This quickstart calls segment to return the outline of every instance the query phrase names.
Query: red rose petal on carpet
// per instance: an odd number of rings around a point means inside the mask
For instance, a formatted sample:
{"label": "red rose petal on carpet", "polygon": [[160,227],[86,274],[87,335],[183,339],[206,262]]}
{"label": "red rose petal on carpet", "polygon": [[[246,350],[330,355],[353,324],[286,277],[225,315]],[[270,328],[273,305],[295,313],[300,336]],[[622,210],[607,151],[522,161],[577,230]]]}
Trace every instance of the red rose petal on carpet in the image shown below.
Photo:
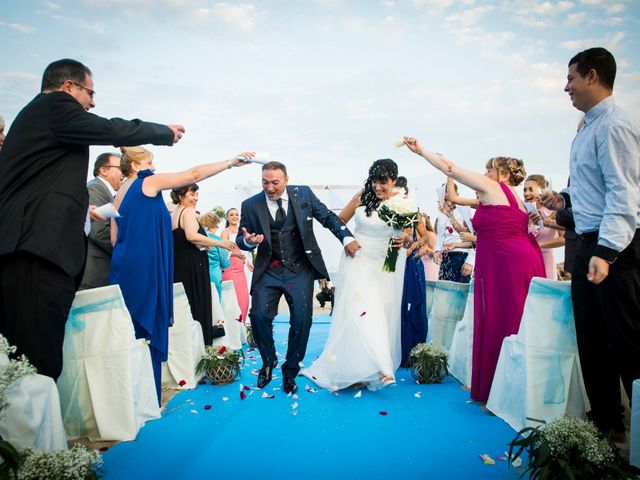
{"label": "red rose petal on carpet", "polygon": [[186,385],[187,382],[184,380],[180,380],[179,382],[179,386],[183,386]]}
{"label": "red rose petal on carpet", "polygon": [[240,395],[241,400],[244,400],[246,397],[246,395],[243,390],[242,392],[241,390]]}
{"label": "red rose petal on carpet", "polygon": [[383,416],[389,415],[388,414],[388,412],[386,411],[380,411],[379,414]]}
{"label": "red rose petal on carpet", "polygon": [[204,408],[205,410],[209,410],[211,409],[211,405],[205,405]]}

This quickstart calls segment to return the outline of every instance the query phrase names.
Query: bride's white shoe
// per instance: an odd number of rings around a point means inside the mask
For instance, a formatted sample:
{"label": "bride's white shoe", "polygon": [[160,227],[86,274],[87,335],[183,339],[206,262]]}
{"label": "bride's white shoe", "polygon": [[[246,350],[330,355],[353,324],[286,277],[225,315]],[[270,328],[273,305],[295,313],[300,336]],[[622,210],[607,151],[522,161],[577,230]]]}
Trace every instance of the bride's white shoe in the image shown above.
{"label": "bride's white shoe", "polygon": [[380,379],[381,385],[384,387],[391,385],[396,383],[395,377],[392,373],[391,375],[381,376]]}

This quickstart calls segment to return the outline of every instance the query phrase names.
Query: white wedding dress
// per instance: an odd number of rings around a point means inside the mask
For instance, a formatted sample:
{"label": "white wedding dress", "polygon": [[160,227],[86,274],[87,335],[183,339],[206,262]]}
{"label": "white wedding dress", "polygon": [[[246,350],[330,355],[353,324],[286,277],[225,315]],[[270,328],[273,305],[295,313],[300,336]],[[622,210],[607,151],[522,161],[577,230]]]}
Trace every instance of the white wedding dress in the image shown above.
{"label": "white wedding dress", "polygon": [[390,237],[398,234],[377,216],[377,212],[373,211],[370,217],[366,216],[364,207],[357,207],[355,214],[355,236],[361,247],[353,258],[342,255],[338,272],[333,279],[336,287],[335,300],[329,336],[321,354],[310,367],[302,370],[300,374],[309,378],[320,387],[336,390],[348,387],[356,383],[363,383],[373,391],[381,386],[380,376],[394,375],[401,361],[400,317],[403,281],[406,259],[406,250],[400,249],[395,272],[386,272],[382,270]]}

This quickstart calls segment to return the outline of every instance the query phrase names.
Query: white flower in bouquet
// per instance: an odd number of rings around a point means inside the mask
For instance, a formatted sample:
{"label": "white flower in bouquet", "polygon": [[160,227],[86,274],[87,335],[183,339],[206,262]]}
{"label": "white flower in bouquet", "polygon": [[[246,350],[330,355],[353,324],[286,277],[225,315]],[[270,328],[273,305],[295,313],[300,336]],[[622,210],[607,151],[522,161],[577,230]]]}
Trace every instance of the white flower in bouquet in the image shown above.
{"label": "white flower in bouquet", "polygon": [[[407,228],[414,228],[417,224],[419,220],[419,210],[414,201],[399,194],[386,200],[379,205],[377,212],[380,219],[386,222],[389,226],[395,230],[401,230]],[[393,237],[389,242],[388,251],[383,266],[383,271],[391,272],[395,271],[399,248],[394,246]]]}

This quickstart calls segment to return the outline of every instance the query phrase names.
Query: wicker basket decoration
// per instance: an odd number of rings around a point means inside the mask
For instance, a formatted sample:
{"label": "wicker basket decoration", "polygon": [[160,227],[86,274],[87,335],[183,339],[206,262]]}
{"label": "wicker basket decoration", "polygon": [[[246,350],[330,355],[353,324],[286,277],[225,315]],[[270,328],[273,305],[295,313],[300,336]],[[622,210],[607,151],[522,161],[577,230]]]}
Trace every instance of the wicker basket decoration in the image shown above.
{"label": "wicker basket decoration", "polygon": [[204,373],[207,378],[215,385],[222,385],[231,383],[237,379],[240,374],[240,370],[241,366],[244,361],[244,352],[241,350],[235,350],[229,349],[224,346],[215,345],[206,347],[204,356],[200,360],[196,368],[197,373]]}
{"label": "wicker basket decoration", "polygon": [[411,370],[412,376],[417,382],[422,384],[429,383],[440,383],[448,374],[448,353],[446,349],[440,345],[430,342],[426,343],[421,343],[415,346],[410,352],[408,362],[408,366]]}

